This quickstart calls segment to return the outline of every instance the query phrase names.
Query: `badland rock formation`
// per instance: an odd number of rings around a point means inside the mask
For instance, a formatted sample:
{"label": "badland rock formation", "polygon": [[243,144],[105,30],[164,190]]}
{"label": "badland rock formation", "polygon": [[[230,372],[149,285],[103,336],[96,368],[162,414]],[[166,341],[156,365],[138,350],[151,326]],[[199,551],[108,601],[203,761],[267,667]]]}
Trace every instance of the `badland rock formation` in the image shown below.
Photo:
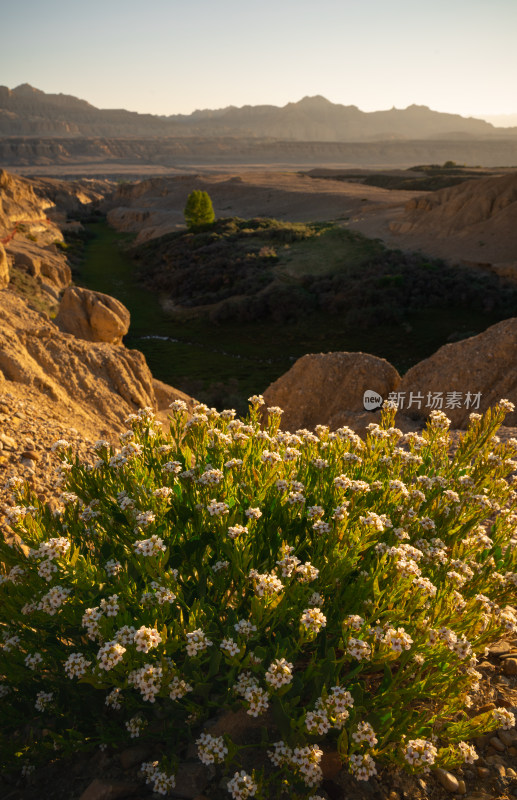
{"label": "badland rock formation", "polygon": [[407,201],[403,214],[389,224],[390,233],[410,242],[417,239],[423,239],[428,253],[448,258],[460,253],[463,261],[484,265],[491,264],[494,271],[502,275],[517,278],[517,171],[504,176],[482,178],[413,198]]}
{"label": "badland rock formation", "polygon": [[156,407],[152,376],[140,351],[128,350],[122,345],[85,342],[72,335],[61,332],[54,323],[45,316],[30,308],[24,300],[9,290],[4,290],[1,297],[0,312],[0,371],[5,379],[35,387],[66,408],[75,412],[79,417],[89,415],[102,420],[102,428],[121,429],[123,416],[143,406]]}
{"label": "badland rock formation", "polygon": [[302,169],[312,166],[353,164],[357,166],[376,168],[380,165],[396,167],[408,167],[418,164],[443,163],[450,159],[462,164],[482,164],[487,167],[514,166],[517,162],[517,137],[509,138],[494,137],[481,139],[465,138],[415,139],[380,141],[332,142],[220,137],[88,138],[68,138],[16,137],[0,137],[0,163],[34,175],[122,175],[136,179],[150,173],[163,174],[164,170],[181,169],[185,167],[237,165],[289,165],[293,168]]}

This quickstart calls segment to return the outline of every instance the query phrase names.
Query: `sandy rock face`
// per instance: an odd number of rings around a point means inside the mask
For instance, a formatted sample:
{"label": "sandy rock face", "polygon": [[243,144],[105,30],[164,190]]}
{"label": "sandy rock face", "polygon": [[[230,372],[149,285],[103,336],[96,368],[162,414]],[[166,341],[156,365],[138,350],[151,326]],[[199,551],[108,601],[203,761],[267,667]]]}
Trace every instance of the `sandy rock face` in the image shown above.
{"label": "sandy rock face", "polygon": [[[504,397],[517,405],[517,318],[511,318],[492,326],[482,333],[459,342],[448,344],[440,348],[435,354],[416,365],[407,372],[397,390],[405,402],[403,412],[422,419],[430,413],[431,409],[427,403],[428,392],[443,397],[442,409],[452,421],[452,427],[463,428],[467,426],[469,415],[472,411],[481,413]],[[506,416],[505,425],[517,426],[517,411]],[[409,392],[413,392],[413,398],[422,395],[422,408],[415,402],[408,408]],[[452,403],[455,397],[457,407],[447,407],[447,398]],[[474,396],[481,394],[478,407]]]}
{"label": "sandy rock face", "polygon": [[[277,405],[284,409],[281,425],[283,429],[313,428],[318,424],[328,424],[332,429],[358,422],[356,418],[365,416],[363,398],[365,391],[370,390],[379,394],[384,398],[398,387],[401,379],[396,369],[384,359],[362,353],[335,352],[324,354],[308,354],[297,360],[291,369],[268,387],[263,396],[268,406]],[[365,414],[369,421],[373,421],[374,415]]]}
{"label": "sandy rock face", "polygon": [[46,209],[52,205],[51,201],[37,197],[29,180],[14,175],[0,169],[0,229],[9,231],[16,223],[43,224],[46,216]]}
{"label": "sandy rock face", "polygon": [[63,294],[55,322],[61,330],[72,334],[78,338],[93,342],[107,342],[115,344],[121,343],[123,336],[129,331],[130,317],[129,312],[125,306],[113,297],[100,293],[77,287],[67,287]]}
{"label": "sandy rock face", "polygon": [[0,372],[6,379],[34,387],[59,403],[61,407],[83,418],[100,418],[106,427],[121,430],[125,416],[144,406],[156,407],[152,376],[142,353],[117,345],[105,343],[88,343],[62,332],[45,316],[30,309],[22,298],[8,290],[3,293],[0,308]]}
{"label": "sandy rock face", "polygon": [[7,287],[10,279],[8,259],[4,247],[0,242],[0,289]]}

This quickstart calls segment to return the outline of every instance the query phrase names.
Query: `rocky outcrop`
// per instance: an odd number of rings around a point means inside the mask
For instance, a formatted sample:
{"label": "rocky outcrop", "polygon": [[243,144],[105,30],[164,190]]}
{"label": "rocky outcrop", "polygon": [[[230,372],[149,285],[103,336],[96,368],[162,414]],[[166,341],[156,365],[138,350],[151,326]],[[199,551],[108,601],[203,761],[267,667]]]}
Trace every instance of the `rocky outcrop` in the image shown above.
{"label": "rocky outcrop", "polygon": [[[0,239],[4,239],[11,234],[13,229],[17,226],[24,225],[29,229],[45,231],[48,226],[46,218],[46,209],[52,206],[52,201],[37,196],[29,180],[13,175],[0,168]],[[55,228],[52,232],[54,239],[63,239],[59,229]]]}
{"label": "rocky outcrop", "polygon": [[[397,390],[405,404],[402,410],[416,418],[426,417],[430,412],[434,395],[438,398],[434,407],[440,407],[440,398],[445,412],[452,422],[452,427],[462,428],[467,426],[470,412],[483,412],[503,398],[509,399],[517,406],[517,318],[511,318],[492,326],[482,333],[464,340],[441,347],[435,354],[414,366],[404,376]],[[513,427],[517,425],[517,410],[506,417],[505,424]],[[408,404],[412,391],[413,401],[409,409]],[[418,409],[418,396],[422,407]],[[480,395],[478,403],[476,395]]]}
{"label": "rocky outcrop", "polygon": [[130,323],[130,314],[126,307],[119,301],[112,297],[105,294],[73,286],[66,288],[63,294],[55,322],[62,331],[70,333],[76,337],[91,342],[106,342],[116,344],[121,343],[123,336],[128,332]]}
{"label": "rocky outcrop", "polygon": [[266,405],[283,407],[282,427],[288,430],[295,430],[299,428],[313,428],[317,424],[326,424],[333,428],[371,421],[373,417],[365,412],[363,401],[364,394],[368,389],[384,398],[397,388],[401,379],[396,369],[384,359],[362,353],[335,352],[324,354],[310,354],[298,359],[289,371],[268,387],[264,395]]}
{"label": "rocky outcrop", "polygon": [[57,249],[56,245],[41,245],[25,238],[16,236],[6,246],[7,253],[11,256],[14,268],[21,270],[36,278],[41,288],[52,296],[57,301],[60,291],[71,283],[71,271],[65,254]]}
{"label": "rocky outcrop", "polygon": [[0,289],[6,288],[9,283],[10,277],[9,269],[9,265],[6,253],[4,248],[2,244],[0,244]]}
{"label": "rocky outcrop", "polygon": [[119,345],[85,342],[61,331],[44,315],[30,309],[22,298],[7,289],[2,295],[0,307],[0,373],[5,379],[28,385],[44,393],[64,409],[73,410],[76,416],[89,419],[98,418],[103,427],[120,430],[126,415],[144,406],[156,407],[153,379],[142,353]]}
{"label": "rocky outcrop", "polygon": [[[506,262],[514,263],[517,250],[517,171],[501,176],[476,179],[410,199],[406,204],[403,213],[389,223],[389,229],[405,248],[415,247],[418,242],[421,250],[429,254],[492,270],[494,265],[500,265],[503,270]],[[499,274],[503,273],[498,269],[494,269]]]}

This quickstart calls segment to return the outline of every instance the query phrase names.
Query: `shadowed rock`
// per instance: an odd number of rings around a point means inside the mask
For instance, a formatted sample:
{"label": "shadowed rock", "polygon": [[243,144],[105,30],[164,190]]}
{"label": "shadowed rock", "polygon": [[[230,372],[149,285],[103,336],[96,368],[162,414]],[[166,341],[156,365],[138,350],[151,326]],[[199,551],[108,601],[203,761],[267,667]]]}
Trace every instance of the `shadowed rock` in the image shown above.
{"label": "shadowed rock", "polygon": [[308,354],[297,360],[289,371],[268,387],[263,396],[268,406],[279,406],[284,409],[282,428],[289,430],[312,428],[318,424],[327,424],[333,429],[356,422],[359,414],[368,422],[373,420],[373,415],[365,414],[363,399],[365,391],[370,390],[379,394],[383,399],[399,385],[401,379],[396,369],[384,359],[364,353],[333,352],[325,354]]}
{"label": "shadowed rock", "polygon": [[[517,406],[517,318],[511,318],[492,326],[482,333],[459,342],[445,345],[430,357],[418,363],[405,374],[397,391],[405,395],[404,400],[408,400],[410,392],[423,395],[422,409],[418,409],[415,403],[408,411],[412,417],[427,417],[431,409],[426,406],[428,393],[441,393],[443,397],[443,410],[451,420],[453,428],[463,428],[468,426],[469,414],[473,411],[483,412],[503,398],[507,398]],[[446,407],[447,394],[454,392],[459,393],[458,401],[459,407],[454,408]],[[473,395],[481,393],[479,408],[470,402],[466,406],[466,395],[469,391]],[[505,425],[517,426],[517,411],[506,416]]]}

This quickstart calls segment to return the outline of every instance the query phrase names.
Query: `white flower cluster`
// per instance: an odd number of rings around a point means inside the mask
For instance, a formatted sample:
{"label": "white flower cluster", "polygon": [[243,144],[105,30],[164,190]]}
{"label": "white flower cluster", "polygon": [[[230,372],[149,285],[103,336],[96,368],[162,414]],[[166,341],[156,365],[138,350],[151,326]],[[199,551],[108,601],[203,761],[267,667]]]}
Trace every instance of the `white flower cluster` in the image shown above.
{"label": "white flower cluster", "polygon": [[115,688],[110,692],[109,692],[105,699],[105,704],[109,707],[119,711],[122,707],[123,697],[121,688]]}
{"label": "white flower cluster", "polygon": [[229,513],[229,509],[228,505],[224,502],[219,502],[214,498],[210,500],[210,501],[206,507],[211,517],[212,516],[220,517]]}
{"label": "white flower cluster", "polygon": [[118,597],[117,593],[113,595],[100,600],[100,607],[103,613],[108,617],[112,616],[116,616],[119,611]]}
{"label": "white flower cluster", "polygon": [[375,733],[371,725],[367,722],[360,722],[357,727],[357,730],[352,734],[352,738],[357,744],[366,743],[372,748],[378,741],[375,735]]}
{"label": "white flower cluster", "polygon": [[54,696],[52,692],[47,693],[43,691],[37,693],[35,705],[36,710],[42,712],[46,710],[52,702]]}
{"label": "white flower cluster", "polygon": [[273,744],[274,750],[268,751],[268,755],[273,764],[280,767],[286,767],[295,771],[302,779],[306,785],[310,787],[316,785],[321,782],[323,775],[320,764],[323,752],[318,746],[314,744],[301,747],[289,748],[284,741],[280,741]]}
{"label": "white flower cluster", "polygon": [[176,786],[175,775],[169,775],[165,772],[160,770],[158,766],[158,761],[154,762],[145,762],[141,764],[140,772],[144,775],[147,784],[152,784],[154,793],[165,795],[169,794],[171,790]]}
{"label": "white flower cluster", "polygon": [[139,716],[135,716],[125,723],[126,728],[130,734],[131,738],[138,738],[141,732],[147,723],[143,718]]}
{"label": "white flower cluster", "polygon": [[202,763],[206,765],[223,762],[228,754],[228,749],[225,744],[223,737],[215,737],[206,733],[202,733],[196,741],[198,748],[198,756]]}
{"label": "white flower cluster", "polygon": [[51,588],[47,593],[42,596],[38,604],[38,609],[43,611],[49,615],[53,616],[65,601],[71,592],[71,589],[56,585]]}
{"label": "white flower cluster", "polygon": [[249,577],[254,583],[254,588],[255,594],[259,597],[271,597],[275,594],[282,592],[284,588],[284,586],[277,576],[271,573],[266,573],[260,574],[255,570],[250,570]]}
{"label": "white flower cluster", "polygon": [[321,611],[319,607],[311,607],[304,610],[301,617],[300,622],[305,629],[312,634],[317,634],[322,628],[326,626],[327,618]]}
{"label": "white flower cluster", "polygon": [[190,656],[195,656],[199,653],[204,651],[210,646],[212,646],[213,642],[209,640],[203,630],[199,628],[192,632],[186,633],[187,643],[187,654]]}
{"label": "white flower cluster", "polygon": [[25,665],[32,670],[36,669],[37,665],[42,663],[43,659],[40,653],[37,652],[33,654],[27,654],[24,661]]}
{"label": "white flower cluster", "polygon": [[174,676],[170,684],[169,689],[169,695],[172,700],[178,700],[182,698],[189,692],[193,692],[193,687],[185,681],[181,679],[178,676]]}
{"label": "white flower cluster", "polygon": [[265,675],[266,682],[271,688],[275,689],[288,684],[293,680],[293,664],[289,662],[284,658],[280,658],[271,663]]}
{"label": "white flower cluster", "polygon": [[465,763],[472,764],[476,761],[479,757],[474,747],[466,742],[460,741],[457,746],[460,751]]}
{"label": "white flower cluster", "polygon": [[493,710],[492,713],[495,720],[504,730],[511,730],[516,724],[515,715],[503,707],[500,707]]}
{"label": "white flower cluster", "polygon": [[108,671],[112,669],[121,661],[126,650],[127,649],[115,641],[109,641],[100,648],[97,656],[99,663],[99,668]]}
{"label": "white flower cluster", "polygon": [[349,716],[349,709],[354,705],[354,701],[350,692],[339,686],[334,686],[331,690],[330,694],[325,697],[321,697],[317,699],[313,712],[306,712],[305,722],[305,726],[310,733],[316,733],[323,736],[332,727],[342,729],[346,720]]}
{"label": "white flower cluster", "polygon": [[257,631],[257,626],[246,620],[242,619],[234,625],[234,629],[235,629],[237,633],[247,639],[252,637],[253,633]]}
{"label": "white flower cluster", "polygon": [[144,700],[154,703],[156,695],[160,692],[163,671],[161,667],[150,664],[146,664],[138,669],[132,670],[128,676],[128,683],[136,687],[140,692]]}
{"label": "white flower cluster", "polygon": [[403,749],[403,755],[405,759],[410,765],[418,768],[423,767],[426,772],[430,767],[434,763],[438,753],[437,749],[432,742],[422,739],[415,739],[407,742]]}
{"label": "white flower cluster", "polygon": [[152,649],[158,646],[162,640],[161,636],[157,629],[144,626],[141,626],[134,634],[134,642],[136,645],[136,650],[142,652],[147,653]]}
{"label": "white flower cluster", "polygon": [[367,754],[352,754],[350,757],[350,767],[354,777],[358,780],[365,781],[377,774],[376,764],[370,754],[366,753]]}
{"label": "white flower cluster", "polygon": [[147,557],[157,556],[158,555],[166,550],[166,546],[164,544],[162,539],[155,534],[154,534],[148,539],[133,542],[133,546],[135,553]]}
{"label": "white flower cluster", "polygon": [[231,638],[223,638],[220,645],[220,649],[227,653],[230,657],[236,656],[240,652],[240,648],[238,644]]}
{"label": "white flower cluster", "polygon": [[246,800],[247,798],[255,796],[258,786],[253,779],[254,778],[243,770],[239,772],[235,772],[234,776],[227,784],[227,790],[231,793],[233,800]]}
{"label": "white flower cluster", "polygon": [[72,653],[64,663],[64,668],[68,678],[80,678],[84,676],[88,667],[92,664],[80,653]]}
{"label": "white flower cluster", "polygon": [[228,537],[234,540],[240,536],[248,533],[248,528],[244,526],[240,525],[235,525],[228,528]]}
{"label": "white flower cluster", "polygon": [[357,639],[351,636],[346,647],[348,653],[359,661],[363,660],[370,660],[372,650],[370,644],[362,640]]}

